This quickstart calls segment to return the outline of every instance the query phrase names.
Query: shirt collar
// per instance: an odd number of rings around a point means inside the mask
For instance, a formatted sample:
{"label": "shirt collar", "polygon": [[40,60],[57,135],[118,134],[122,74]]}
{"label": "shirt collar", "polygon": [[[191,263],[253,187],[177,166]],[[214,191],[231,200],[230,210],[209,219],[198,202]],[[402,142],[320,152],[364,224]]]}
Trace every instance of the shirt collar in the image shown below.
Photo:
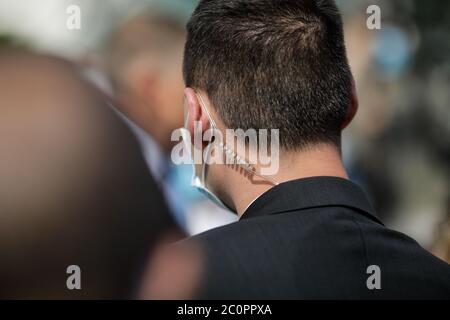
{"label": "shirt collar", "polygon": [[378,218],[364,191],[356,184],[348,180],[336,177],[312,177],[283,183],[271,189],[262,195],[252,203],[242,216],[241,220],[249,219],[254,217],[288,212],[306,209],[332,206],[352,208],[382,225],[382,223]]}

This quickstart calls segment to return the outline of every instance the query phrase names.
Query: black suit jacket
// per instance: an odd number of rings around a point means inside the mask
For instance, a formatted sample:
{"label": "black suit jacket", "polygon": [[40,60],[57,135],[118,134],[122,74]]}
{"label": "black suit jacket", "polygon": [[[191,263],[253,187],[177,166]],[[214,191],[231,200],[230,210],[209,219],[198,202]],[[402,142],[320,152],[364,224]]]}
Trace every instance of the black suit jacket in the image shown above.
{"label": "black suit jacket", "polygon": [[[425,298],[450,299],[450,265],[436,258],[422,248],[412,239],[403,234],[388,229],[379,220],[362,190],[352,182],[340,178],[317,177],[284,183],[265,193],[250,206],[239,222],[204,233],[189,239],[202,247],[204,255],[203,277],[198,289],[196,298],[207,299],[408,299]],[[367,282],[373,271],[367,272],[370,265],[379,267],[381,289],[369,289]]]}

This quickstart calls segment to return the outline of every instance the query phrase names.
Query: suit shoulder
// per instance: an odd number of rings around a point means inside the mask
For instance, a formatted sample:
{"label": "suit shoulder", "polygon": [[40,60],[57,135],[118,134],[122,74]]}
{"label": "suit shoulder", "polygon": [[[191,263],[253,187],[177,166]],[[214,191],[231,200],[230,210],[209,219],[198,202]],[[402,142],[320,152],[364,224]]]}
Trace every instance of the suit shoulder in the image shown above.
{"label": "suit shoulder", "polygon": [[212,229],[190,237],[182,241],[182,242],[186,243],[191,242],[210,242],[215,240],[219,240],[221,241],[227,237],[236,236],[236,234],[241,234],[242,231],[246,224],[242,221],[238,221],[230,224]]}

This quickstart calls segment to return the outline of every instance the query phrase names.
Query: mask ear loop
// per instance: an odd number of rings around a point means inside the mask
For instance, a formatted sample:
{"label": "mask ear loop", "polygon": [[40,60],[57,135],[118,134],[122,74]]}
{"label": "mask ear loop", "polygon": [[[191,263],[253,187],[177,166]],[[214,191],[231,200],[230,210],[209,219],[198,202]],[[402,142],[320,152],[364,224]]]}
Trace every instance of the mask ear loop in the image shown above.
{"label": "mask ear loop", "polygon": [[185,118],[184,127],[186,130],[188,125],[189,119],[189,114],[190,116],[189,110],[186,105],[186,100],[185,98],[184,104],[184,108]]}
{"label": "mask ear loop", "polygon": [[[188,131],[189,116],[190,114],[187,104],[186,97],[184,100],[184,111],[185,115],[184,126],[183,130]],[[189,149],[188,151],[190,156],[194,155],[193,154],[193,147],[192,143],[188,137],[184,135],[183,134],[183,139],[186,140],[185,142],[188,147],[189,145]],[[190,135],[189,136],[190,138]]]}
{"label": "mask ear loop", "polygon": [[[230,157],[233,161],[235,163],[244,169],[248,173],[254,176],[256,176],[270,183],[275,186],[277,186],[280,184],[278,182],[267,176],[259,174],[254,166],[249,163],[243,158],[238,155],[231,149],[223,143],[219,143],[219,147],[224,150],[226,157]],[[211,126],[214,130],[218,130],[216,124],[209,111],[206,107],[206,105],[201,94],[195,91],[200,100],[201,105],[203,109],[206,113],[209,119]],[[205,167],[202,174],[204,174],[206,169]]]}

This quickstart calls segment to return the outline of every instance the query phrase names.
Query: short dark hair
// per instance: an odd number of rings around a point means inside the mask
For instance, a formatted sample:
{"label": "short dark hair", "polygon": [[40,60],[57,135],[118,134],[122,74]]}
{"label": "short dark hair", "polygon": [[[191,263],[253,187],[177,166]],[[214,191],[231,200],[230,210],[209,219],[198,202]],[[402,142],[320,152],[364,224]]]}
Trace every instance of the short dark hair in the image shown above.
{"label": "short dark hair", "polygon": [[332,143],[340,147],[341,130],[351,99],[352,77],[347,58],[344,40],[342,19],[334,0],[201,0],[187,25],[187,40],[184,57],[184,77],[186,86],[205,91],[227,127],[245,129],[280,129],[280,146],[285,150],[297,150],[318,143]]}

